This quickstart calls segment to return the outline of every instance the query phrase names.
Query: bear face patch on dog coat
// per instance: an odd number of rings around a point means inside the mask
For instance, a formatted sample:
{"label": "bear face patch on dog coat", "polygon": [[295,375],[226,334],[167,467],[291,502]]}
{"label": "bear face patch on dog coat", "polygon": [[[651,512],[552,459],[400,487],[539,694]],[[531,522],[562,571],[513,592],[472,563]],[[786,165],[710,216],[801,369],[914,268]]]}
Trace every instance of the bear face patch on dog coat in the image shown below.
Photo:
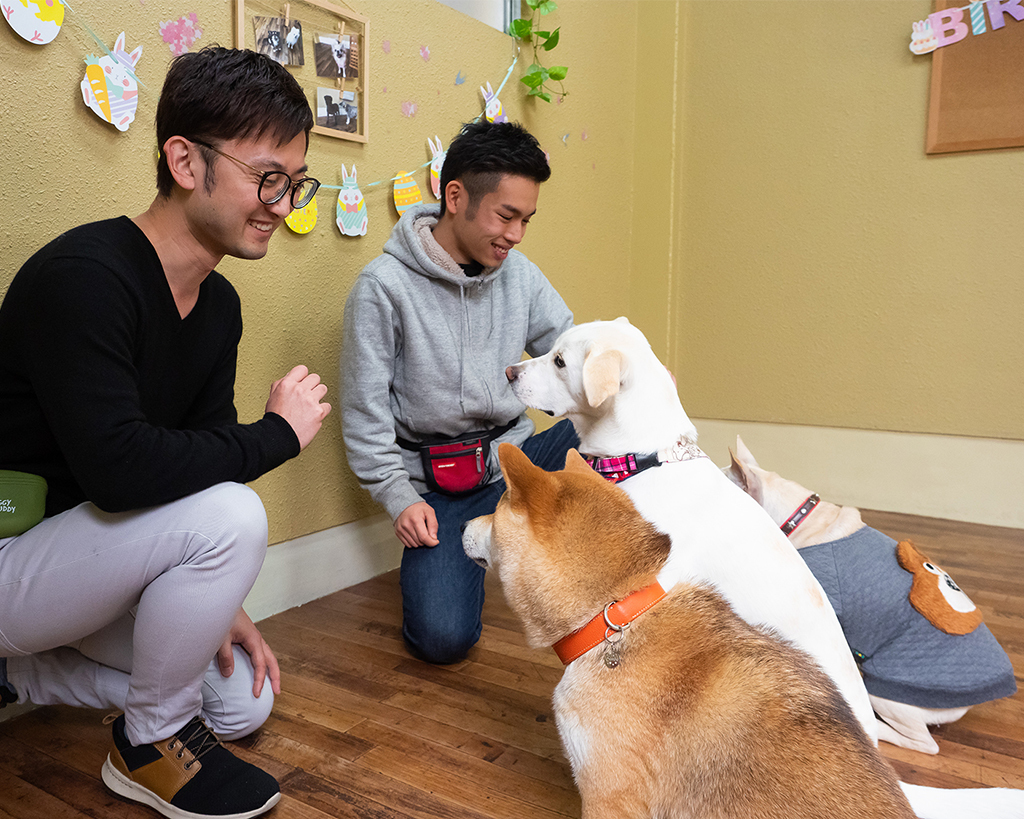
{"label": "bear face patch on dog coat", "polygon": [[[973,705],[1014,694],[1017,689],[1010,660],[983,622],[966,634],[945,633],[912,605],[911,596],[915,576],[899,565],[897,542],[867,525],[846,538],[802,548],[799,552],[825,591],[837,615],[848,643],[862,670],[867,691],[876,696],[921,707],[949,708]],[[942,578],[923,569],[937,587]],[[945,612],[957,613],[950,606]]]}
{"label": "bear face patch on dog coat", "polygon": [[900,566],[914,576],[909,597],[911,605],[937,628],[948,634],[965,635],[975,630],[982,622],[981,612],[945,571],[930,561],[908,541],[898,543],[897,556]]}

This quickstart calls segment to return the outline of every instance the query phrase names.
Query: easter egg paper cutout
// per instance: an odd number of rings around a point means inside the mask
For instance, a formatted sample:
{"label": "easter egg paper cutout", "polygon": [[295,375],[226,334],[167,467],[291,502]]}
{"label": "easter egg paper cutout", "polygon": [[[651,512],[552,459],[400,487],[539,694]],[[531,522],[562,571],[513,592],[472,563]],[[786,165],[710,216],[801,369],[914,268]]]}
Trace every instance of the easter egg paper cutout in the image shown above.
{"label": "easter egg paper cutout", "polygon": [[285,224],[294,232],[300,234],[307,234],[313,229],[317,222],[318,210],[315,196],[307,205],[300,209],[295,209],[285,218]]}
{"label": "easter egg paper cutout", "polygon": [[11,28],[21,37],[31,43],[42,45],[52,42],[60,31],[63,24],[65,9],[62,0],[3,0],[0,4],[4,16]]}
{"label": "easter egg paper cutout", "polygon": [[419,187],[408,172],[401,172],[397,176],[394,186],[394,190],[393,195],[396,208],[400,216],[410,207],[423,201]]}

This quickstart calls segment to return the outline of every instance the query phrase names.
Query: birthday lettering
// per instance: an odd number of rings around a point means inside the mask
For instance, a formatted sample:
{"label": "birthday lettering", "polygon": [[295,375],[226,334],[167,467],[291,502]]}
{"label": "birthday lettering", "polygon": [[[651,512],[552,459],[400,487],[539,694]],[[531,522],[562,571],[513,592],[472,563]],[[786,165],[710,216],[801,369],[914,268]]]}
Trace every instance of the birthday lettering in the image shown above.
{"label": "birthday lettering", "polygon": [[[960,8],[949,8],[930,14],[927,19],[913,24],[910,49],[915,54],[925,54],[935,50],[964,40],[968,34],[981,35],[1004,27],[1008,16],[1019,22],[1024,21],[1024,0],[976,0],[968,6]],[[970,27],[965,20],[964,11],[970,9]],[[985,10],[992,24],[990,30],[985,23]]]}
{"label": "birthday lettering", "polygon": [[1021,0],[989,0],[986,4],[989,16],[993,30],[1002,28],[1005,24],[1004,15],[1008,14],[1018,21],[1024,20],[1024,8],[1021,4]]}
{"label": "birthday lettering", "polygon": [[963,10],[959,8],[952,8],[930,14],[929,19],[938,47],[946,46],[961,41],[968,35],[969,31],[967,24],[963,22]]}

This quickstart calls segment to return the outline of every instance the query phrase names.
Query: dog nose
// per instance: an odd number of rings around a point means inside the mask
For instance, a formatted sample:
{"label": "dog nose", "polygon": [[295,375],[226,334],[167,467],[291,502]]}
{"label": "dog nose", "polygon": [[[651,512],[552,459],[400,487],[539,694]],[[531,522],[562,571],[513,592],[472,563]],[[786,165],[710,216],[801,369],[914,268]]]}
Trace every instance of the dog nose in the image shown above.
{"label": "dog nose", "polygon": [[505,373],[507,380],[511,383],[517,378],[518,372],[514,365],[511,365],[505,368]]}

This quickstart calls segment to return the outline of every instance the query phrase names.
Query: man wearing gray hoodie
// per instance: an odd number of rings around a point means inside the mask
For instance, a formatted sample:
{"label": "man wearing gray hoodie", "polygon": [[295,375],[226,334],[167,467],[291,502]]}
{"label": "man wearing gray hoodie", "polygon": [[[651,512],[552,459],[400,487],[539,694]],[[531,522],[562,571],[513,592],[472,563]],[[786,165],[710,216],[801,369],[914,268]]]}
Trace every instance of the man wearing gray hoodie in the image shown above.
{"label": "man wearing gray hoodie", "polygon": [[[492,513],[504,489],[496,454],[498,441],[514,443],[545,469],[561,469],[566,451],[579,443],[567,420],[539,434],[506,381],[504,369],[527,354],[544,355],[560,333],[573,325],[573,315],[540,270],[515,248],[537,208],[539,186],[551,176],[547,160],[536,139],[517,124],[480,121],[466,125],[450,146],[441,171],[441,205],[420,204],[405,211],[380,255],[362,270],[345,306],[341,363],[343,434],[350,466],[370,495],[386,509],[405,548],[400,577],[403,600],[403,636],[412,654],[433,663],[461,661],[480,637],[484,570],[465,557],[461,544],[461,524],[479,515]],[[419,452],[425,442],[433,443],[437,461]],[[468,480],[453,484],[450,477],[458,473]]]}

